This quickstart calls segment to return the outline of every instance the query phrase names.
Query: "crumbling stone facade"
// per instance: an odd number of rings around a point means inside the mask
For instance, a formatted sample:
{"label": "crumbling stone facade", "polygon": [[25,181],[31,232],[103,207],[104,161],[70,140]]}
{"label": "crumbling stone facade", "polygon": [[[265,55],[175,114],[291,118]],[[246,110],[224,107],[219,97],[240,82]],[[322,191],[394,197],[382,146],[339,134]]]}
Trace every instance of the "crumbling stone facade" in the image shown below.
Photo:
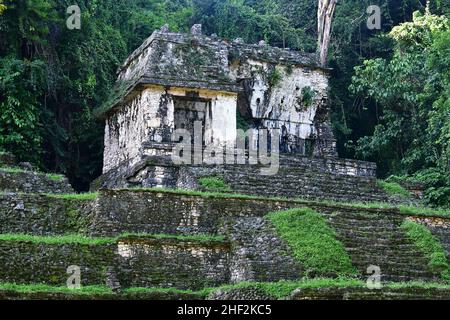
{"label": "crumbling stone facade", "polygon": [[214,36],[202,35],[200,25],[195,25],[189,34],[170,33],[167,26],[153,33],[124,63],[119,70],[116,94],[102,109],[99,115],[106,123],[105,136],[104,173],[123,166],[131,167],[148,156],[170,155],[174,142],[173,132],[181,128],[193,133],[195,121],[202,124],[202,147],[210,145],[224,145],[234,147],[237,135],[238,121],[241,129],[253,131],[247,144],[257,144],[259,129],[268,129],[269,133],[279,132],[280,152],[302,155],[336,156],[335,142],[330,126],[328,114],[328,71],[318,66],[316,56],[268,46],[263,42],[256,44],[245,44],[240,39],[230,42]]}

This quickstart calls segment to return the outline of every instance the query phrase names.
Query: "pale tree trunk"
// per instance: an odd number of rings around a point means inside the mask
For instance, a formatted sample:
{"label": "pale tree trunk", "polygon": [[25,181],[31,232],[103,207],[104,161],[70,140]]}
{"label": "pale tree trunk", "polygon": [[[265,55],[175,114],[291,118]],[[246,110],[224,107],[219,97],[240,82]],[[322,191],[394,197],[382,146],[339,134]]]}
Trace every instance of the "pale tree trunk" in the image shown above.
{"label": "pale tree trunk", "polygon": [[334,13],[336,6],[337,0],[319,0],[318,11],[318,44],[319,60],[322,67],[326,66],[331,33],[331,25]]}

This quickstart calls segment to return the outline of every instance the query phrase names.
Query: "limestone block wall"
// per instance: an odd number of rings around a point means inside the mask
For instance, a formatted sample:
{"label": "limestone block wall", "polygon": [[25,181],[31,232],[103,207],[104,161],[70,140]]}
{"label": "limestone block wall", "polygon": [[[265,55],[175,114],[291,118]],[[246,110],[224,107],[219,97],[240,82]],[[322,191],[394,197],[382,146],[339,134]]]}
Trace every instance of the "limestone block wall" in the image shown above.
{"label": "limestone block wall", "polygon": [[101,190],[100,195],[95,204],[95,213],[89,233],[94,236],[115,236],[125,232],[156,234],[217,234],[236,217],[263,216],[270,212],[291,208],[299,206],[299,204],[280,201],[267,201],[225,198],[205,198],[197,196],[157,192],[148,192],[136,190]]}
{"label": "limestone block wall", "polygon": [[22,234],[45,235],[53,235],[76,234],[86,232],[91,222],[91,216],[93,208],[93,204],[91,200],[74,200],[60,199],[45,195],[21,194],[0,194],[0,234]]}
{"label": "limestone block wall", "polygon": [[122,287],[175,287],[181,289],[190,289],[194,290],[217,286],[229,283],[230,279],[229,264],[229,244],[225,242],[218,242],[210,241],[200,242],[184,240],[168,239],[164,240],[137,238],[119,239],[117,250],[118,256],[118,279]]}
{"label": "limestone block wall", "polygon": [[229,230],[227,231],[233,244],[231,254],[230,266],[231,274],[231,283],[237,283],[247,281],[276,282],[282,280],[295,280],[301,278],[304,274],[302,267],[293,257],[291,249],[278,236],[273,226],[269,221],[262,217],[254,217],[233,218],[233,222],[228,225]]}
{"label": "limestone block wall", "polygon": [[25,171],[11,172],[7,170],[2,170],[0,167],[0,192],[17,192],[40,193],[53,193],[57,194],[70,193],[74,192],[66,177],[58,176],[56,179],[46,174],[37,172]]}
{"label": "limestone block wall", "polygon": [[[149,87],[144,90],[134,99],[111,117],[107,119],[105,128],[104,155],[104,163],[103,172],[105,173],[114,168],[124,161],[130,161],[132,164],[140,160],[142,143],[149,140],[160,142],[165,140],[169,141],[171,133],[169,129],[172,125],[170,118],[173,122],[173,109],[168,108],[166,101],[165,90],[161,87]],[[167,108],[160,108],[166,103]]]}
{"label": "limestone block wall", "polygon": [[30,284],[44,283],[49,285],[64,286],[68,278],[67,269],[70,266],[75,265],[80,267],[82,285],[91,285],[106,284],[106,272],[109,266],[114,266],[113,262],[114,256],[114,246],[106,245],[59,244],[54,245],[41,243],[36,243],[24,241],[0,241],[0,264],[3,266],[0,269],[0,282],[5,283]]}

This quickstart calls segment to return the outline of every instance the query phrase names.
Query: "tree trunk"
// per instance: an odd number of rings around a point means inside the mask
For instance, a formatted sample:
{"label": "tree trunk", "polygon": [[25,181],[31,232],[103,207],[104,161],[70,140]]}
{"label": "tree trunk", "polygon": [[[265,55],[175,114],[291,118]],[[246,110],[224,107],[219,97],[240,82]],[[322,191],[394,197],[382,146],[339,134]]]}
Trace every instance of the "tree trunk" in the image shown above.
{"label": "tree trunk", "polygon": [[318,48],[320,65],[325,68],[327,59],[330,40],[331,30],[331,25],[337,1],[338,0],[319,0],[318,11]]}

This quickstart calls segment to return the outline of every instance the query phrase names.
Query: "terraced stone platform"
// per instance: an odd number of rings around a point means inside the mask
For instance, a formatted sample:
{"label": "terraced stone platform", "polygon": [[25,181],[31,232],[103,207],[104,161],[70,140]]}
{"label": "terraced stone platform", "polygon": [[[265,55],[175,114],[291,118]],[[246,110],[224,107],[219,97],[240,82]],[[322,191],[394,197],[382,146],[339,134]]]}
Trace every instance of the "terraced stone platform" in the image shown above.
{"label": "terraced stone platform", "polygon": [[205,191],[199,183],[200,178],[215,176],[221,177],[234,193],[271,197],[275,196],[280,197],[312,199],[324,199],[340,201],[383,201],[398,202],[404,200],[391,197],[378,187],[375,173],[376,165],[372,163],[354,160],[331,158],[313,158],[284,155],[280,157],[278,169],[275,174],[263,175],[260,171],[269,167],[258,165],[175,165],[170,157],[150,156],[133,165],[124,164],[119,168],[106,173],[95,181],[92,185],[92,190],[96,191],[100,189],[145,188],[163,187]]}
{"label": "terraced stone platform", "polygon": [[[241,283],[277,283],[302,281],[306,275],[320,277],[320,273],[311,273],[296,255],[295,250],[283,237],[267,217],[268,213],[297,208],[310,208],[317,212],[335,232],[335,240],[340,242],[357,272],[353,277],[363,284],[354,289],[352,285],[336,288],[323,287],[295,292],[295,285],[283,294],[293,299],[410,299],[423,298],[449,299],[447,281],[442,278],[441,270],[431,269],[429,259],[406,234],[401,227],[406,218],[425,226],[440,240],[448,255],[450,217],[448,213],[416,208],[337,203],[301,200],[156,189],[118,190],[100,190],[98,194],[76,195],[8,192],[0,194],[0,282],[0,299],[82,299],[124,299],[153,298],[220,299],[226,297],[273,298],[265,292],[258,296],[258,290],[239,288]],[[68,277],[67,266],[80,265],[82,286],[99,286],[103,288],[99,294],[79,295],[52,289],[46,292],[14,289],[2,289],[2,284],[13,283],[26,286],[45,285],[56,288],[65,286]],[[380,267],[382,284],[418,281],[437,284],[431,289],[424,285],[417,286],[417,290],[392,286],[378,292],[367,290],[364,284],[370,274],[366,271],[369,266]],[[327,277],[334,277],[336,282],[339,274],[327,273]],[[232,285],[238,286],[231,290],[222,288]],[[210,288],[220,288],[222,295]],[[229,293],[238,290],[235,296]]]}

